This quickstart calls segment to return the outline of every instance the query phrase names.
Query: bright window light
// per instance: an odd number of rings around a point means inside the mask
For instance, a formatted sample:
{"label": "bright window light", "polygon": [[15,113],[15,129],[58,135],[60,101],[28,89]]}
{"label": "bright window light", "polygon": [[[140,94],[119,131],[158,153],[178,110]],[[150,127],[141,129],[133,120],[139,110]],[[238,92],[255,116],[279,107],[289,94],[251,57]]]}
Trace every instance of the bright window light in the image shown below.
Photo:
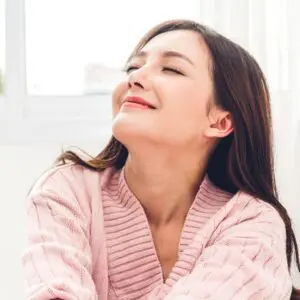
{"label": "bright window light", "polygon": [[96,0],[50,0],[26,0],[26,50],[27,90],[30,95],[81,95],[101,92],[105,91],[109,84],[107,80],[111,72],[122,67],[127,57],[139,39],[153,26],[162,21],[175,18],[185,18],[199,20],[200,12],[199,0],[191,0],[187,2],[182,0],[153,0],[149,2],[142,2],[138,0],[121,1],[117,0],[104,1]]}

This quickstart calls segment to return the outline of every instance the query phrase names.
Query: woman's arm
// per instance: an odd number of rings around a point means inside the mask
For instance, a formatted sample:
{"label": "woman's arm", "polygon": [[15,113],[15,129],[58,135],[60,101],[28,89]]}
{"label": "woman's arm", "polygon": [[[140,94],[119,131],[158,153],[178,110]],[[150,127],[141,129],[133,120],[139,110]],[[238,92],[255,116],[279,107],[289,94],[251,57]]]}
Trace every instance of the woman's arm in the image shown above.
{"label": "woman's arm", "polygon": [[202,252],[196,266],[190,275],[177,282],[165,300],[198,300],[202,299],[219,300],[251,300],[261,299],[276,300],[281,300],[290,299],[290,296],[292,284],[286,261],[285,246],[285,230],[283,222],[277,213],[272,207],[261,211],[254,216],[249,216],[239,220],[239,224],[232,224],[219,234],[216,240]]}
{"label": "woman's arm", "polygon": [[94,283],[91,276],[92,260],[91,250],[90,246],[89,219],[87,212],[88,206],[84,202],[80,203],[81,199],[77,199],[72,189],[72,176],[66,180],[68,173],[62,175],[58,169],[52,174],[41,184],[32,191],[29,196],[28,216],[29,226],[28,231],[29,245],[23,257],[23,264],[28,287],[28,299],[41,300],[59,299],[66,300],[91,300],[97,299]]}

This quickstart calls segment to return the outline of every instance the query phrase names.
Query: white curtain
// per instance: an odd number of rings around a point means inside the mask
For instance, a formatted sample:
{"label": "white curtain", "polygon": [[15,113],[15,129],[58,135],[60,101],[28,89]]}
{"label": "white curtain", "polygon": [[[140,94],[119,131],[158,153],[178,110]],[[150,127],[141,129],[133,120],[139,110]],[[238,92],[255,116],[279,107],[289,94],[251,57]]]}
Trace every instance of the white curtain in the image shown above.
{"label": "white curtain", "polygon": [[[297,236],[300,241],[300,211],[299,207],[300,199],[300,99],[300,0],[200,0],[201,18],[200,22],[210,26],[243,46],[257,59],[267,78],[270,87],[274,125],[276,175],[281,200],[286,207],[293,221]],[[296,282],[300,282],[300,277]]]}

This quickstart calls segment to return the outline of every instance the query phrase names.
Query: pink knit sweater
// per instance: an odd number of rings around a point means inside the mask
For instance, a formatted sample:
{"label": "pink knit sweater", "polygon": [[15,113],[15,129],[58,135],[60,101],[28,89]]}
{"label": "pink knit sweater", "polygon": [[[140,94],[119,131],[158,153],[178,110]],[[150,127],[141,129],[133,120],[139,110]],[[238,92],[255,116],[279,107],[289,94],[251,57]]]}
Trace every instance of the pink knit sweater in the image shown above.
{"label": "pink knit sweater", "polygon": [[180,240],[177,260],[165,283],[147,220],[141,205],[130,191],[125,181],[123,172],[109,169],[102,173],[74,165],[66,165],[52,170],[40,178],[28,198],[29,244],[22,258],[28,286],[28,299],[35,300],[61,299],[66,300],[125,300],[144,299],[153,300],[164,299],[168,300],[233,299],[265,299],[274,300],[289,299],[292,285],[286,261],[284,224],[276,211],[269,205],[242,192],[232,195],[219,189],[206,177],[202,183],[187,216]]}

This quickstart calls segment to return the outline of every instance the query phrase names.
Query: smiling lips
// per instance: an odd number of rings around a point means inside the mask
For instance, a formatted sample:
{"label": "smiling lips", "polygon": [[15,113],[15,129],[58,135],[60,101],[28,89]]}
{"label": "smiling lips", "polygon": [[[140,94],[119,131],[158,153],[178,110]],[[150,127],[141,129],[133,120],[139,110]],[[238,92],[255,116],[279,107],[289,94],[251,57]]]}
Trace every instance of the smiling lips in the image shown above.
{"label": "smiling lips", "polygon": [[155,109],[155,107],[148,102],[142,98],[134,96],[130,96],[126,97],[123,103],[123,105],[129,106],[142,108],[147,109]]}

